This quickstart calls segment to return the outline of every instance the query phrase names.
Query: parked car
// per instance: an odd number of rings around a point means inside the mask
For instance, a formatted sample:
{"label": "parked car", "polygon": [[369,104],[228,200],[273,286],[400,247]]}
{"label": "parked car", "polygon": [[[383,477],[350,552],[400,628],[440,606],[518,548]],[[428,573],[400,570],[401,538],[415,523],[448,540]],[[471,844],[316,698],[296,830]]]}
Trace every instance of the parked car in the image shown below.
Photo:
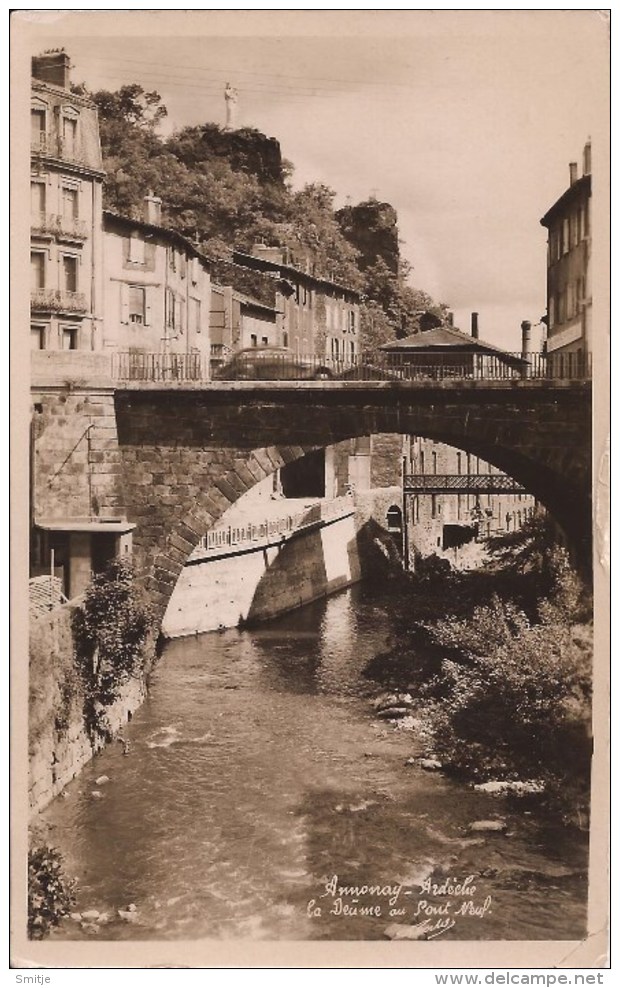
{"label": "parked car", "polygon": [[401,370],[397,369],[392,369],[382,365],[361,360],[361,361],[347,368],[337,375],[339,380],[348,381],[391,381],[403,379],[403,374]]}
{"label": "parked car", "polygon": [[299,355],[287,348],[274,346],[257,346],[243,349],[235,353],[230,360],[217,369],[213,377],[218,380],[265,380],[269,381],[286,380],[320,380],[331,379],[333,375],[330,369],[317,357]]}

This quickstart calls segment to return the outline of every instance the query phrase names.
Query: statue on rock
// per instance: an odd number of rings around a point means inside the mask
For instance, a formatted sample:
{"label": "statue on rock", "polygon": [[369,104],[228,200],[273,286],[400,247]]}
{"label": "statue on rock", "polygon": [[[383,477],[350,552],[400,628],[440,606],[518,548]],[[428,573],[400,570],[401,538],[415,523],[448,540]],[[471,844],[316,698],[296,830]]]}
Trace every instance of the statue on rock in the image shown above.
{"label": "statue on rock", "polygon": [[236,124],[238,97],[238,92],[230,83],[226,83],[225,92],[224,91],[226,110],[226,120],[225,129],[231,130],[236,128]]}

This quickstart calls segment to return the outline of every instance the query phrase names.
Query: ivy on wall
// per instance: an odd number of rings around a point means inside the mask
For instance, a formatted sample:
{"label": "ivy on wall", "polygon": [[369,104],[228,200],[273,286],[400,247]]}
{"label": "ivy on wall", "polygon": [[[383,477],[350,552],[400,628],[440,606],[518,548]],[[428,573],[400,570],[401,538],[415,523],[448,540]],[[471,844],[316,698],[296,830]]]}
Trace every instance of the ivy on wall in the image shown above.
{"label": "ivy on wall", "polygon": [[109,739],[110,732],[105,711],[119,696],[122,688],[132,677],[139,678],[143,674],[145,658],[144,649],[152,622],[153,616],[134,577],[132,566],[124,560],[114,559],[103,572],[95,575],[85,594],[82,606],[75,611],[73,626],[76,649],[76,662],[82,681],[84,697],[84,720],[91,740]]}

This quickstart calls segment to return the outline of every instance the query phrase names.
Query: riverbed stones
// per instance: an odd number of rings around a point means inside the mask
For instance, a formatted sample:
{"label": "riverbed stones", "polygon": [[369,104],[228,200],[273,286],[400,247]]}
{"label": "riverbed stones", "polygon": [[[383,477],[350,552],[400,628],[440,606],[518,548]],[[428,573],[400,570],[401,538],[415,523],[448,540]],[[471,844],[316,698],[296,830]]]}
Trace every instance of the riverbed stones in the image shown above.
{"label": "riverbed stones", "polygon": [[507,827],[505,820],[497,819],[493,819],[489,820],[481,820],[470,823],[468,827],[468,831],[473,833],[480,832],[498,833],[506,831]]}
{"label": "riverbed stones", "polygon": [[500,794],[508,792],[518,794],[534,794],[541,793],[544,789],[543,784],[535,780],[521,781],[498,780],[496,781],[489,781],[484,783],[474,784],[473,788],[477,791],[495,794]]}
{"label": "riverbed stones", "polygon": [[106,775],[100,775],[95,781],[96,786],[100,786],[104,785],[110,781],[109,777]]}
{"label": "riverbed stones", "polygon": [[131,904],[133,905],[128,906],[126,910],[117,910],[117,913],[120,919],[130,923],[137,922],[138,918],[138,913],[136,909],[135,905]]}
{"label": "riverbed stones", "polygon": [[378,716],[388,716],[383,712],[392,709],[399,709],[404,708],[407,710],[412,704],[412,696],[408,693],[383,693],[373,701],[373,706]]}
{"label": "riverbed stones", "polygon": [[90,922],[98,921],[100,918],[100,912],[97,910],[86,910],[81,915],[81,919]]}
{"label": "riverbed stones", "polygon": [[420,767],[426,771],[434,772],[435,771],[440,771],[443,767],[440,761],[436,759],[432,758],[420,758],[418,763]]}
{"label": "riverbed stones", "polygon": [[377,711],[377,717],[383,719],[397,719],[405,717],[409,713],[409,708],[405,706],[392,706],[384,708]]}
{"label": "riverbed stones", "polygon": [[97,790],[93,790],[90,794],[93,799],[99,799],[103,798],[103,793]]}

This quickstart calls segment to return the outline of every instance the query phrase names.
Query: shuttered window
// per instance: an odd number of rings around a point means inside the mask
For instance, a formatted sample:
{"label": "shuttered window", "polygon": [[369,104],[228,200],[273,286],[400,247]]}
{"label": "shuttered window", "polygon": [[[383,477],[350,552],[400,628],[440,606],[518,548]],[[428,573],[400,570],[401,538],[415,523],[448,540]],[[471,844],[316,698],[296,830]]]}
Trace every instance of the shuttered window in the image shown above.
{"label": "shuttered window", "polygon": [[129,286],[129,295],[128,299],[129,305],[128,311],[129,317],[129,322],[138,325],[142,325],[146,323],[145,291],[144,287],[136,286]]}

